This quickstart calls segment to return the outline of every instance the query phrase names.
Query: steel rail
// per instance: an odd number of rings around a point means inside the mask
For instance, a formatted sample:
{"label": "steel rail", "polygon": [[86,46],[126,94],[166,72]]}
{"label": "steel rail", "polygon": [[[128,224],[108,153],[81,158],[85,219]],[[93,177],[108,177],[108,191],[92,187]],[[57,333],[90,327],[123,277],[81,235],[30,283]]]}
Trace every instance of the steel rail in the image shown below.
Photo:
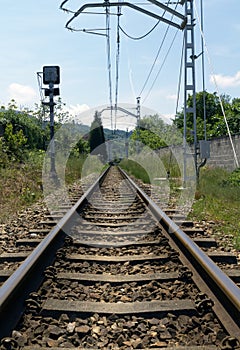
{"label": "steel rail", "polygon": [[31,292],[36,290],[41,283],[44,277],[44,269],[54,261],[56,249],[60,248],[64,244],[64,239],[67,235],[65,232],[70,229],[74,222],[79,216],[78,211],[95,190],[99,184],[103,181],[109,169],[108,167],[94,183],[75,204],[52,229],[42,241],[23,262],[11,276],[5,282],[0,289],[0,338],[2,338],[10,335],[11,329],[16,325],[20,318],[24,309],[24,304],[25,300]]}
{"label": "steel rail", "polygon": [[[217,293],[214,293],[217,301],[218,299],[220,303],[226,310],[227,314],[225,314],[226,318],[221,320],[229,330],[233,331],[236,338],[240,339],[240,289],[199,247],[196,243],[187,236],[156,204],[152,201],[150,197],[141,190],[122,169],[120,169],[126,178],[134,188],[138,194],[148,206],[155,217],[177,244],[184,247],[187,253],[191,258],[187,257],[188,260],[194,260],[203,270],[203,274],[209,278],[207,282],[208,286],[213,284],[217,289]],[[232,324],[228,325],[229,320],[228,315],[230,314],[230,324],[232,320]],[[205,283],[206,283],[205,277],[202,277]],[[222,304],[224,299],[224,305]],[[199,270],[199,267],[196,268]],[[221,311],[222,307],[220,307]]]}

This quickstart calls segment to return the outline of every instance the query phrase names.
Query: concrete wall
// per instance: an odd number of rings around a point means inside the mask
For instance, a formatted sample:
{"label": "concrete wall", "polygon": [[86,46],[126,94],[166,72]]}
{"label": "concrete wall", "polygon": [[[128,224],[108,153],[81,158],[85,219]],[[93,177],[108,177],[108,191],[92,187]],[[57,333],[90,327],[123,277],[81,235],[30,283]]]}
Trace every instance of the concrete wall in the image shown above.
{"label": "concrete wall", "polygon": [[[220,167],[224,168],[229,171],[232,171],[237,168],[236,162],[235,162],[233,150],[231,144],[229,137],[221,137],[210,140],[210,157],[207,161],[206,165],[214,167]],[[238,135],[232,136],[232,138],[239,165],[240,165],[240,134]],[[165,147],[158,150],[160,156],[165,156],[170,157],[169,147]],[[183,152],[182,147],[176,146],[171,148],[176,156],[177,153],[181,159]],[[192,153],[194,152],[193,148],[189,151]],[[178,163],[181,164],[182,160]]]}
{"label": "concrete wall", "polygon": [[[210,143],[210,159],[208,159],[207,164],[207,165],[217,167],[222,167],[230,171],[232,171],[237,167],[234,159],[234,155],[229,137],[220,137],[218,138],[212,139]],[[240,164],[240,135],[234,135],[236,136],[232,136],[232,138],[236,153],[239,164]]]}

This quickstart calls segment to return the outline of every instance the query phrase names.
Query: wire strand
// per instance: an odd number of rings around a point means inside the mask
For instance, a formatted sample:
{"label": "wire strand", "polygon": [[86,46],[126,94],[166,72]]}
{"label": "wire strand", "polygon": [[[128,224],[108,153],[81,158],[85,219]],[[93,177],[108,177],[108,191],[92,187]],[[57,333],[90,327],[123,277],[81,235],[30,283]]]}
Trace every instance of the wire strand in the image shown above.
{"label": "wire strand", "polygon": [[147,94],[143,101],[144,104],[146,100],[150,94],[155,84],[162,69],[165,63],[168,56],[173,45],[179,31],[178,29],[177,31],[176,31],[170,46],[165,56],[163,61],[157,74]]}
{"label": "wire strand", "polygon": [[120,29],[123,33],[125,35],[130,39],[133,40],[141,40],[148,36],[149,34],[150,36],[150,33],[154,31],[154,30],[158,25],[160,23],[160,19],[147,33],[139,37],[134,37],[128,34],[121,26],[119,27]]}
{"label": "wire strand", "polygon": [[150,70],[147,77],[139,94],[139,96],[141,96],[150,78],[154,68],[159,56],[161,51],[166,38],[167,34],[169,30],[170,26],[168,26],[165,32],[163,39],[159,48],[156,56],[154,60]]}
{"label": "wire strand", "polygon": [[[154,68],[159,56],[161,51],[167,35],[170,27],[170,25],[169,24],[166,30],[161,43],[156,56],[151,67],[147,77],[144,83],[139,95],[137,96],[141,96],[149,80]],[[166,9],[163,13],[163,17],[166,12]],[[167,6],[170,2],[170,0],[168,0],[168,3]],[[175,7],[176,10],[177,6],[177,4]],[[173,14],[171,18],[172,20],[173,16]]]}
{"label": "wire strand", "polygon": [[176,109],[175,114],[175,118],[178,112],[179,103],[180,95],[181,84],[182,76],[183,59],[184,53],[184,48],[185,42],[184,37],[183,35],[183,40],[182,49],[181,58],[179,74],[179,78],[177,94]]}

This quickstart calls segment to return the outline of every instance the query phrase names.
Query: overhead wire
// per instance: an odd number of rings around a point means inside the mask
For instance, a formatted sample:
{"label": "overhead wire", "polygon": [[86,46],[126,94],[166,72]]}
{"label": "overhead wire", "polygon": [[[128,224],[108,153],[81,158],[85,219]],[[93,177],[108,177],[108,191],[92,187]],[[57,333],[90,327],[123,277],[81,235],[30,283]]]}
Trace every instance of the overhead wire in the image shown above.
{"label": "overhead wire", "polygon": [[[206,100],[205,81],[205,67],[204,60],[205,62],[204,44],[203,38],[201,35],[201,39],[202,57],[202,61],[201,59],[202,65],[202,81],[203,99],[203,108],[204,126],[204,139],[207,140],[207,129],[206,124],[207,126],[207,122],[206,117],[207,119],[206,112]],[[200,0],[201,18],[201,29],[203,33],[203,2],[204,1]]]}
{"label": "overhead wire", "polygon": [[185,42],[184,37],[183,35],[183,40],[181,56],[180,65],[179,74],[178,85],[177,94],[176,107],[175,116],[177,116],[179,104],[180,94],[181,85],[182,77],[183,60],[184,54],[184,48]]}
{"label": "overhead wire", "polygon": [[118,103],[118,92],[119,74],[119,70],[120,52],[120,24],[121,8],[122,7],[118,6],[117,11],[118,16],[117,19],[117,40],[116,59],[116,75],[115,94],[115,115],[114,130],[116,130],[117,109]]}
{"label": "overhead wire", "polygon": [[150,78],[154,68],[159,56],[161,51],[166,38],[167,34],[169,30],[170,27],[169,24],[166,30],[162,41],[159,48],[156,56],[153,62],[150,70],[147,77],[139,94],[139,96],[141,96]]}
{"label": "overhead wire", "polygon": [[[166,39],[168,32],[170,28],[170,26],[169,24],[166,30],[160,45],[156,55],[149,72],[141,90],[138,96],[141,96],[152,74],[152,73],[157,61],[162,49],[164,43]],[[166,12],[166,9],[163,13],[163,17]],[[167,6],[168,4],[169,6],[170,0],[168,0]],[[175,10],[177,6],[176,4],[175,8]],[[173,14],[171,18],[172,20],[173,16]]]}
{"label": "overhead wire", "polygon": [[197,9],[195,3],[194,4],[195,10],[198,22],[200,27],[200,31],[203,41],[204,45],[207,55],[209,65],[211,73],[214,83],[217,94],[220,104],[223,115],[227,130],[229,138],[233,152],[235,162],[237,167],[239,167],[239,164],[235,148],[232,138],[231,132],[229,126],[223,104],[222,99],[220,95],[218,86],[212,62],[210,56],[208,48],[206,42],[205,36],[202,29],[201,24],[201,23]]}
{"label": "overhead wire", "polygon": [[[109,6],[106,6],[106,32],[107,50],[107,63],[108,75],[109,93],[109,100],[111,109],[110,110],[111,126],[112,131],[113,129],[113,125],[112,106],[113,106],[112,99],[112,85],[111,66],[111,54],[110,35],[110,23]],[[106,0],[106,4],[108,4],[108,0]]]}
{"label": "overhead wire", "polygon": [[171,50],[176,38],[179,31],[178,29],[177,31],[176,31],[171,43],[167,52],[160,67],[156,76],[148,92],[143,101],[143,103],[144,103],[150,94],[155,84],[162,69]]}
{"label": "overhead wire", "polygon": [[119,27],[121,31],[122,31],[124,35],[128,37],[129,39],[134,40],[141,40],[148,36],[149,34],[150,36],[150,33],[154,31],[154,30],[158,25],[160,23],[160,19],[148,32],[143,35],[139,37],[134,37],[128,34],[121,26]]}
{"label": "overhead wire", "polygon": [[[160,20],[146,33],[139,37],[134,37],[130,35],[121,27],[120,22],[121,7],[118,5],[118,12],[113,14],[118,16],[117,23],[117,38],[116,61],[116,75],[115,98],[115,129],[116,127],[116,112],[118,101],[119,71],[120,49],[120,31],[129,38],[133,40],[139,40],[143,39],[152,33],[159,24]],[[112,86],[112,74],[111,55],[110,32],[110,13],[110,7],[109,0],[105,0],[106,29],[105,29],[107,56],[108,83],[109,87],[109,98],[111,117],[111,126],[113,130],[113,117],[112,113],[114,108],[113,109]],[[165,33],[162,41],[152,65],[146,80],[139,95],[140,98],[149,80],[157,61],[168,33],[170,25],[168,27]],[[161,66],[144,100],[145,101],[148,97],[161,71],[171,49],[176,37],[177,31],[174,37]],[[97,30],[102,30],[100,29],[94,29],[90,30],[82,29],[79,30],[73,29],[77,31],[82,31],[91,34],[105,35],[103,34],[94,32]],[[61,8],[65,10],[63,6],[68,0],[62,2]],[[166,11],[164,9],[162,17],[165,15]],[[167,6],[170,4],[170,0],[167,1]],[[176,8],[179,2],[176,2],[175,10]],[[117,1],[120,2],[120,0]],[[146,3],[143,4],[146,5]]]}

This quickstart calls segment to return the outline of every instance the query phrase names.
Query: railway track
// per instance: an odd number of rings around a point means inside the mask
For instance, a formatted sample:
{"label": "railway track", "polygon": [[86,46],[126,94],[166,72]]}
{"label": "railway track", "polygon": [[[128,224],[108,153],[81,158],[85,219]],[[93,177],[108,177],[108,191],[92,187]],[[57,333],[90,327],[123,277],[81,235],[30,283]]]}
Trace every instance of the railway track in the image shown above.
{"label": "railway track", "polygon": [[15,241],[15,246],[0,255],[0,263],[6,267],[0,271],[2,283],[0,290],[0,327],[1,349],[26,349],[47,348],[62,349],[69,348],[88,349],[167,349],[192,350],[240,349],[240,271],[235,255],[217,249],[215,240],[205,236],[202,230],[194,228],[191,222],[185,220],[182,214],[166,207],[163,212],[149,197],[116,167],[110,167],[92,187],[77,200],[77,195],[71,199],[76,202],[71,209],[64,205],[39,223],[40,227],[31,231],[30,236]]}

